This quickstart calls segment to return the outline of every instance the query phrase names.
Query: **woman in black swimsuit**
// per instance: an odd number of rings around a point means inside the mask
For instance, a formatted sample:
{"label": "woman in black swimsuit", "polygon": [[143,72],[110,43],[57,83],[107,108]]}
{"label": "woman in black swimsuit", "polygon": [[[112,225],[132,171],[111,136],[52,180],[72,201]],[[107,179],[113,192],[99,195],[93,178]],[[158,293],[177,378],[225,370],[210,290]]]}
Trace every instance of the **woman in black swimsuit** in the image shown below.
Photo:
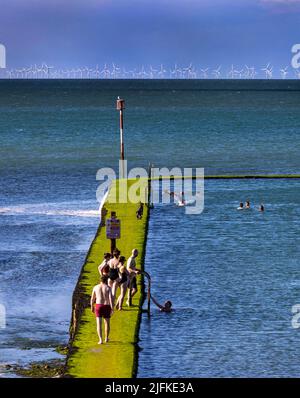
{"label": "woman in black swimsuit", "polygon": [[118,270],[119,262],[120,252],[117,248],[113,252],[113,257],[109,262],[109,278],[108,283],[112,290],[112,291],[113,303],[115,299],[116,292],[118,285],[119,272]]}
{"label": "woman in black swimsuit", "polygon": [[125,265],[124,265],[126,260],[124,256],[120,256],[119,261],[119,278],[120,294],[117,300],[116,307],[116,309],[121,310],[126,293],[129,281],[129,273],[127,270]]}

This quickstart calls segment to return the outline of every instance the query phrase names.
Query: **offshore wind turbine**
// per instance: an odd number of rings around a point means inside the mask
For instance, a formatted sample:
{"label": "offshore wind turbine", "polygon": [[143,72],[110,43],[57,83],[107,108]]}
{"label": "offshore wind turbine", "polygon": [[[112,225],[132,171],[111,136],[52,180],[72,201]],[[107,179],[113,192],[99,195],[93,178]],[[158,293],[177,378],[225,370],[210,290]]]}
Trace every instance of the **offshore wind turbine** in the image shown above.
{"label": "offshore wind turbine", "polygon": [[52,68],[53,70],[53,66],[48,66],[46,63],[42,65],[42,70],[43,68],[44,72],[48,79],[50,78],[50,73]]}
{"label": "offshore wind turbine", "polygon": [[222,66],[220,65],[218,68],[213,70],[212,73],[216,79],[219,79],[221,77],[221,73],[220,71]]}
{"label": "offshore wind turbine", "polygon": [[158,75],[160,78],[164,78],[166,71],[163,66],[163,64],[160,65],[160,71],[159,69]]}
{"label": "offshore wind turbine", "polygon": [[202,78],[206,79],[208,76],[208,74],[209,68],[202,69],[200,68]]}
{"label": "offshore wind turbine", "polygon": [[241,79],[243,75],[243,69],[239,70],[234,70],[234,72],[237,76],[240,80]]}
{"label": "offshore wind turbine", "polygon": [[112,68],[113,66],[112,70],[111,75],[113,78],[117,78],[120,71],[120,68],[116,65],[113,63],[112,64]]}
{"label": "offshore wind turbine", "polygon": [[255,70],[255,67],[254,66],[250,66],[250,67],[246,65],[245,66],[246,70],[247,68],[246,76],[247,74],[247,79],[254,79],[256,74],[257,74]]}
{"label": "offshore wind turbine", "polygon": [[157,70],[152,67],[152,65],[150,65],[150,70],[149,75],[152,80],[154,78],[156,73],[157,73]]}
{"label": "offshore wind turbine", "polygon": [[234,79],[235,75],[235,71],[233,63],[231,66],[230,72],[229,70],[227,77],[228,75],[228,78],[233,79]]}
{"label": "offshore wind turbine", "polygon": [[184,67],[182,68],[182,72],[183,78],[186,78],[189,70],[189,67],[192,65],[190,64],[190,66],[186,67]]}
{"label": "offshore wind turbine", "polygon": [[105,64],[104,67],[104,69],[99,73],[102,74],[104,78],[109,78],[111,73],[109,67],[108,69],[107,64]]}
{"label": "offshore wind turbine", "polygon": [[145,68],[143,64],[140,73],[139,71],[139,76],[143,79],[147,78],[148,75],[146,71],[145,72]]}
{"label": "offshore wind turbine", "polygon": [[269,62],[266,67],[261,69],[264,73],[265,71],[265,75],[266,79],[271,79],[273,75],[273,68],[270,64]]}
{"label": "offshore wind turbine", "polygon": [[248,67],[248,65],[245,65],[244,74],[244,76],[243,77],[247,79],[250,79],[251,75],[251,69],[252,68]]}
{"label": "offshore wind turbine", "polygon": [[196,74],[196,73],[192,64],[191,62],[190,65],[188,67],[184,68],[182,68],[182,72],[183,78],[185,77],[189,79],[189,78],[193,78]]}
{"label": "offshore wind turbine", "polygon": [[286,79],[286,78],[288,74],[288,66],[284,67],[286,68],[282,68],[281,67],[280,72],[282,79]]}
{"label": "offshore wind turbine", "polygon": [[31,71],[32,73],[32,68],[30,67],[26,69],[25,74],[26,78],[28,79],[30,76]]}
{"label": "offshore wind turbine", "polygon": [[296,78],[300,79],[300,69],[296,70],[295,69],[295,74]]}
{"label": "offshore wind turbine", "polygon": [[97,63],[95,70],[95,75],[98,80],[100,77],[100,72],[98,64]]}
{"label": "offshore wind turbine", "polygon": [[190,66],[188,70],[188,78],[195,79],[196,79],[197,75],[197,74],[196,70],[194,66]]}
{"label": "offshore wind turbine", "polygon": [[174,66],[174,69],[172,70],[170,70],[170,75],[175,75],[176,80],[177,79],[181,77],[182,75],[182,70],[179,68],[178,67],[176,63]]}

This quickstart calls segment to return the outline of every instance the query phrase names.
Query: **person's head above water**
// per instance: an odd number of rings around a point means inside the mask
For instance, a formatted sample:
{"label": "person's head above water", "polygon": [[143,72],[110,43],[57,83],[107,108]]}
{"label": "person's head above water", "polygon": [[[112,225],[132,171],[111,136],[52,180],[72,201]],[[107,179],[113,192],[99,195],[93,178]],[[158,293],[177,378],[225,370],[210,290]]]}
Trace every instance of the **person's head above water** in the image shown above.
{"label": "person's head above water", "polygon": [[244,206],[243,202],[240,202],[239,206],[242,208]]}
{"label": "person's head above water", "polygon": [[133,249],[132,251],[132,255],[133,257],[137,257],[138,255],[138,250],[137,249]]}
{"label": "person's head above water", "polygon": [[172,305],[172,302],[168,300],[168,302],[167,300],[164,304],[164,307],[167,309],[171,309]]}
{"label": "person's head above water", "polygon": [[250,207],[250,201],[246,201],[246,207]]}
{"label": "person's head above water", "polygon": [[259,211],[264,211],[264,206],[262,203],[259,208]]}

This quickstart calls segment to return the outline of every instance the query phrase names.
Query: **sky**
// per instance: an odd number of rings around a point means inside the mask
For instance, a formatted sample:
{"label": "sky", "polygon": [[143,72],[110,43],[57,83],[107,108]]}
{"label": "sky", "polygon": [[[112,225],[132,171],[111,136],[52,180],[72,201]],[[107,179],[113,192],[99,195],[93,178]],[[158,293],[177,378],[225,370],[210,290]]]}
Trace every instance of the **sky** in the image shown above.
{"label": "sky", "polygon": [[137,67],[143,65],[164,65],[169,67],[175,63],[186,66],[192,62],[197,67],[216,67],[221,64],[229,66],[233,64],[237,66],[250,65],[262,66],[269,63],[280,66],[290,65],[292,44],[300,43],[300,0],[0,0],[0,43],[5,45],[7,53],[7,68],[20,67],[44,63],[57,67],[90,66],[115,63],[126,68]]}

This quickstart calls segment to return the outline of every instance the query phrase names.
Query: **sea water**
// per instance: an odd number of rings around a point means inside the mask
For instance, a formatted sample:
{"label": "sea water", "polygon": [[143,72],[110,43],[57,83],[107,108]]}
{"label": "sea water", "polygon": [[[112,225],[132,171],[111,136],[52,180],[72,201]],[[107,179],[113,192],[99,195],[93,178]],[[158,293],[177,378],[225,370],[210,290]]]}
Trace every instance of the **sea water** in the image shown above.
{"label": "sea water", "polygon": [[[0,330],[0,364],[23,364],[59,357],[55,350],[56,345],[67,343],[73,290],[87,251],[99,224],[96,172],[101,167],[117,168],[119,155],[119,124],[115,103],[118,94],[125,99],[125,155],[131,167],[148,167],[149,161],[158,167],[204,167],[207,174],[299,173],[300,85],[298,81],[97,81],[93,80],[39,81],[0,81],[0,303],[6,307],[6,328]],[[160,301],[171,299],[176,310],[173,314],[161,314],[152,307],[153,315],[150,322],[144,317],[142,321],[138,376],[295,375],[299,350],[297,346],[298,331],[291,328],[291,306],[298,301],[298,226],[299,182],[295,180],[212,181],[205,182],[205,209],[203,214],[190,216],[174,205],[156,206],[151,215],[145,267],[153,277],[153,293]],[[254,209],[244,213],[235,211],[239,201],[248,199],[257,207],[261,201],[266,205],[266,213],[260,214]]]}

